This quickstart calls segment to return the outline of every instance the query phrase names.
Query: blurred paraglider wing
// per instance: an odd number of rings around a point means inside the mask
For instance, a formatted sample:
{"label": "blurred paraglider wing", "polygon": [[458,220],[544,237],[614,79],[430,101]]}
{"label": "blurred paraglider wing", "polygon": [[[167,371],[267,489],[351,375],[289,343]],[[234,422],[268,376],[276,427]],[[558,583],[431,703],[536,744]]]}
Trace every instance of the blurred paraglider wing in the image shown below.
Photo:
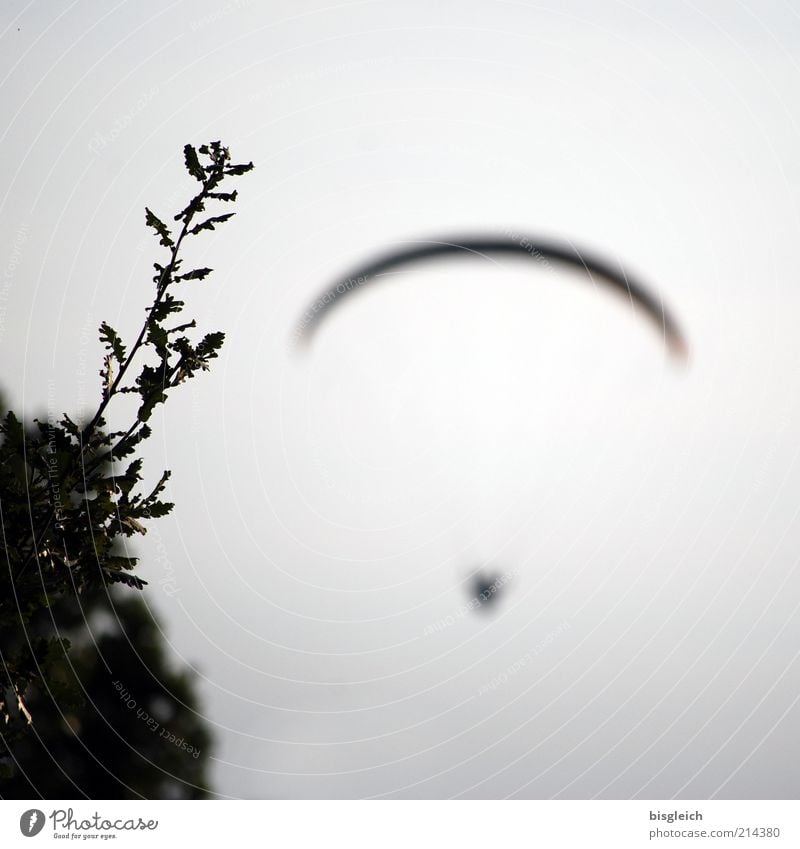
{"label": "blurred paraglider wing", "polygon": [[294,337],[296,342],[308,344],[324,319],[351,294],[401,267],[427,260],[460,257],[474,257],[488,259],[505,256],[554,262],[582,270],[593,281],[601,284],[623,296],[657,327],[669,350],[674,355],[685,358],[687,351],[686,342],[676,322],[659,299],[620,267],[567,243],[557,243],[526,238],[496,237],[467,237],[443,240],[414,242],[405,247],[380,256],[365,266],[343,277],[323,292],[309,305],[295,331]]}

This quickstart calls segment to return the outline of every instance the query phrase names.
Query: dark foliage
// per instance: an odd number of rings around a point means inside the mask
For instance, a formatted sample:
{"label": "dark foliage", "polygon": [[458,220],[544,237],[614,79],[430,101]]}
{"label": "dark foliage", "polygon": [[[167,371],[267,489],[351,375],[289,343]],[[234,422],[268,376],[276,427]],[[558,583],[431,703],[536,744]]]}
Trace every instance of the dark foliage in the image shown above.
{"label": "dark foliage", "polygon": [[[184,307],[183,294],[212,272],[207,267],[183,271],[180,251],[185,239],[215,228],[234,214],[208,215],[205,207],[212,202],[234,203],[237,193],[218,190],[225,179],[251,171],[252,163],[232,165],[228,149],[216,141],[196,149],[186,144],[184,155],[187,170],[200,188],[169,226],[148,208],[144,218],[167,253],[163,263],[154,263],[154,293],[137,338],[127,346],[111,325],[101,323],[98,336],[105,350],[97,410],[87,422],[76,422],[65,413],[59,420],[24,422],[0,405],[0,645],[0,772],[15,773],[11,755],[34,743],[39,727],[33,708],[43,706],[43,727],[56,721],[49,709],[80,702],[82,675],[88,679],[98,699],[105,699],[104,662],[100,655],[90,662],[86,653],[87,627],[71,617],[82,608],[89,618],[108,609],[108,585],[119,584],[138,591],[146,584],[134,571],[138,559],[128,551],[128,538],[146,532],[146,521],[167,515],[174,506],[162,497],[171,472],[165,470],[151,491],[141,490],[143,460],[136,455],[142,442],[152,434],[149,422],[158,405],[165,403],[171,391],[210,365],[224,342],[224,333],[214,331],[196,339],[196,322],[177,319]],[[106,648],[114,652],[143,615],[139,601],[118,600],[115,610],[121,622],[115,636],[106,635]],[[114,399],[128,393],[137,398],[137,411],[127,429],[108,429],[105,416]],[[95,733],[95,718],[88,725],[79,720],[81,738]],[[57,629],[54,619],[56,609],[69,626]],[[142,704],[152,687],[132,697]],[[53,706],[41,700],[47,691]],[[75,675],[67,674],[74,661]]]}
{"label": "dark foliage", "polygon": [[211,739],[202,719],[195,711],[194,681],[188,670],[176,671],[167,659],[159,626],[142,598],[120,587],[108,596],[103,590],[91,596],[87,609],[86,601],[65,595],[48,611],[40,611],[29,621],[28,632],[44,639],[54,628],[69,635],[71,646],[69,654],[50,666],[45,681],[31,692],[26,704],[35,718],[27,733],[8,742],[13,774],[0,784],[2,798],[69,798],[112,799],[147,798],[203,798],[208,795],[205,772]]}

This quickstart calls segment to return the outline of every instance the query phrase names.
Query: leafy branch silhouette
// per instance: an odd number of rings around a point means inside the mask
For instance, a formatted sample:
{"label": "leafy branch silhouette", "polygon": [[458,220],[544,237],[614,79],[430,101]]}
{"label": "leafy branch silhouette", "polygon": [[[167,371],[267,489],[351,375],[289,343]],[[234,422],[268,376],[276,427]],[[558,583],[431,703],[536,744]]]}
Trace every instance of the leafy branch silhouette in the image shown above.
{"label": "leafy branch silhouette", "polygon": [[[185,168],[201,187],[174,219],[173,230],[147,207],[144,220],[166,250],[165,264],[154,263],[155,293],[138,336],[129,348],[109,323],[100,323],[99,337],[104,346],[100,398],[96,411],[85,424],[76,422],[65,413],[59,421],[39,421],[24,425],[11,410],[0,418],[0,546],[6,566],[0,574],[0,734],[5,743],[11,731],[34,721],[24,699],[30,686],[43,681],[54,664],[63,661],[70,645],[64,638],[34,636],[25,629],[32,617],[66,595],[78,596],[117,582],[140,591],[146,583],[133,571],[139,559],[118,546],[125,538],[146,533],[145,521],[168,515],[174,504],[161,499],[171,471],[165,471],[149,494],[139,491],[143,462],[141,456],[127,460],[152,433],[149,423],[155,407],[166,402],[169,392],[209,367],[223,345],[225,334],[216,330],[193,342],[196,320],[177,321],[184,307],[182,289],[206,278],[213,270],[205,267],[182,271],[181,250],[185,241],[230,220],[234,212],[203,216],[209,202],[235,203],[238,192],[219,190],[225,180],[248,173],[254,164],[232,164],[228,148],[215,140],[196,149],[188,143],[184,148]],[[128,394],[138,395],[138,409],[129,428],[108,431],[105,415],[114,398]]]}

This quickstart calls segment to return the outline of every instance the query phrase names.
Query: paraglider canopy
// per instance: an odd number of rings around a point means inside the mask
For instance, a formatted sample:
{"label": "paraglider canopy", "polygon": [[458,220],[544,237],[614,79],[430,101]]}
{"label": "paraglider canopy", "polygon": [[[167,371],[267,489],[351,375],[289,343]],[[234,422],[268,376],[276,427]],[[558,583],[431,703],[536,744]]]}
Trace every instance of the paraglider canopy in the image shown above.
{"label": "paraglider canopy", "polygon": [[[533,261],[546,269],[558,265],[580,273],[582,277],[597,287],[616,294],[622,304],[623,297],[629,309],[645,318],[658,333],[670,355],[678,359],[685,359],[687,355],[686,340],[676,321],[656,294],[636,279],[617,262],[580,249],[571,243],[522,238],[507,234],[498,236],[468,236],[406,242],[400,247],[377,256],[334,282],[319,294],[304,312],[295,329],[293,340],[303,346],[309,346],[316,332],[333,311],[356,293],[388,277],[396,279],[396,271],[427,262],[445,260],[488,261],[498,267],[498,259]],[[461,582],[470,598],[472,608],[496,613],[500,597],[504,595],[507,578],[479,568]],[[486,454],[485,444],[481,453]]]}
{"label": "paraglider canopy", "polygon": [[655,325],[671,354],[682,359],[688,355],[686,341],[677,324],[660,299],[617,264],[580,249],[570,243],[559,243],[533,239],[500,236],[496,237],[466,237],[409,242],[405,247],[383,254],[362,267],[340,278],[317,297],[304,313],[293,335],[297,342],[309,344],[314,334],[325,318],[350,295],[379,280],[385,275],[405,266],[431,260],[460,257],[491,259],[509,257],[548,263],[553,262],[579,269],[591,280],[626,298],[629,304]]}

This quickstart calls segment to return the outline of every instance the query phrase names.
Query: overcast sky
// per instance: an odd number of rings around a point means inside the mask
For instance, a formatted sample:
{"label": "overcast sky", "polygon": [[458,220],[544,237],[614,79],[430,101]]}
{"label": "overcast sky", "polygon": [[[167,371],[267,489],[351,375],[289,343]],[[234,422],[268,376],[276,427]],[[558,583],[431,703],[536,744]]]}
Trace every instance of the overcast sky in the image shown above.
{"label": "overcast sky", "polygon": [[[242,797],[796,797],[799,784],[800,556],[798,193],[800,182],[800,19],[789,3],[455,2],[324,2],[6,3],[0,13],[0,137],[0,384],[18,410],[36,416],[50,403],[73,414],[96,403],[102,319],[130,338],[140,326],[159,249],[143,222],[145,204],[165,218],[181,208],[193,185],[183,169],[182,146],[218,138],[257,169],[239,180],[238,216],[191,247],[191,258],[218,270],[186,296],[201,327],[229,333],[220,360],[157,412],[145,459],[151,478],[168,466],[176,509],[137,544],[148,603],[161,615],[174,657],[198,669],[204,712],[217,734],[213,776],[220,795]],[[420,266],[355,297],[327,320],[307,352],[290,350],[292,330],[310,300],[338,275],[405,239],[506,230],[573,241],[624,263],[660,293],[687,333],[692,356],[686,368],[671,362],[652,326],[576,274],[510,262]],[[477,566],[506,577],[495,613],[468,611],[468,576]]]}

